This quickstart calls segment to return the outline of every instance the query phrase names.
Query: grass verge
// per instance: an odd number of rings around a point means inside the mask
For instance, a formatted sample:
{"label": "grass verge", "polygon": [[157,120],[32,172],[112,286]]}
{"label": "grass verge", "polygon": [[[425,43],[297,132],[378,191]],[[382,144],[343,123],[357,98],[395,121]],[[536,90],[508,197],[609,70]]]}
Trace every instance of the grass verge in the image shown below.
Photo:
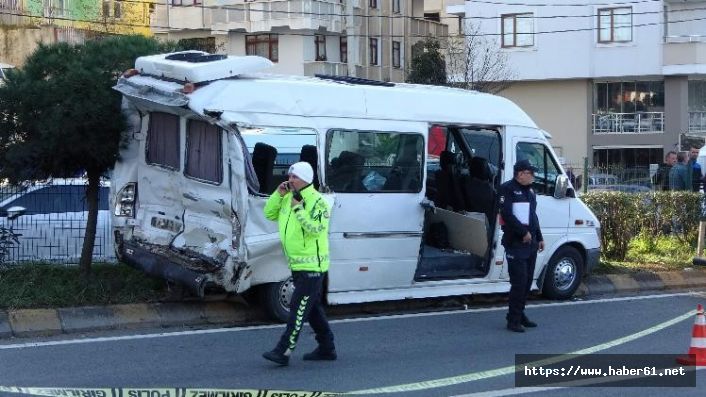
{"label": "grass verge", "polygon": [[168,295],[164,281],[152,278],[124,264],[94,264],[92,276],[89,280],[83,280],[80,276],[78,266],[71,266],[44,264],[30,264],[0,268],[0,309],[43,308],[69,307],[129,303],[141,303],[158,301]]}

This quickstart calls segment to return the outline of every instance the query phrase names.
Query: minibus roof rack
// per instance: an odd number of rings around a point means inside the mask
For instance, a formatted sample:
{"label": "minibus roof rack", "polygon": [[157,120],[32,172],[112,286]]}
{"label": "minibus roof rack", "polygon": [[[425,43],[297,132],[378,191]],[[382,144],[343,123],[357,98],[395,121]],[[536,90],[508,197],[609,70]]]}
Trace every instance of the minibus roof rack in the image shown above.
{"label": "minibus roof rack", "polygon": [[319,74],[315,74],[315,77],[322,79],[334,81],[339,82],[343,82],[351,84],[364,85],[379,86],[392,87],[396,85],[394,83],[381,81],[362,78],[347,76],[342,76]]}

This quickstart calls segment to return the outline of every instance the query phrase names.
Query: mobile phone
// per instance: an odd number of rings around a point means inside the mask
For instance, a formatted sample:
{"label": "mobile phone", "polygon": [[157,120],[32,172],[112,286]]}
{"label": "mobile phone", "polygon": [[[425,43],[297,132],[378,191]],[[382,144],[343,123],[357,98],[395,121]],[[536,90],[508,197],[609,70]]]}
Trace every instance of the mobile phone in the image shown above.
{"label": "mobile phone", "polygon": [[284,184],[285,190],[290,191],[291,189],[289,181],[285,181]]}

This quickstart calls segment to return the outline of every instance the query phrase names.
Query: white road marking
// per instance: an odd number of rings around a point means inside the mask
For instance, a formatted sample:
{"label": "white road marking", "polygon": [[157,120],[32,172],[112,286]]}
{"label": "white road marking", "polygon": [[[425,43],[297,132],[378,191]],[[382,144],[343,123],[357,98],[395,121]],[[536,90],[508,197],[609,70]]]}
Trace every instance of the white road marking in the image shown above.
{"label": "white road marking", "polygon": [[[450,377],[397,385],[353,391],[346,394],[371,394],[394,393],[404,393],[412,391],[418,391],[451,386],[483,380],[491,378],[514,374],[516,366],[512,365],[504,367],[476,372]],[[572,352],[563,357],[558,357],[552,360],[553,363],[569,360],[571,355],[577,355],[592,354],[639,339],[657,332],[670,326],[694,317],[696,312],[694,309],[686,313],[641,331],[604,343]]]}
{"label": "white road marking", "polygon": [[[285,324],[266,325],[242,327],[168,332],[107,337],[86,338],[78,339],[66,339],[51,341],[22,343],[16,344],[0,344],[0,350],[24,349],[29,348],[52,346],[109,342],[118,341],[160,338],[238,332],[249,331],[264,329],[282,328]],[[403,314],[397,315],[383,315],[348,319],[332,320],[331,323],[348,323],[399,319],[448,315],[456,315],[472,313],[502,311],[507,310],[507,306],[503,306],[462,310],[451,310],[435,312]],[[695,292],[682,292],[684,293],[661,294],[641,296],[598,299],[593,300],[571,301],[530,304],[526,309],[561,306],[581,305],[590,304],[668,298],[680,296],[694,296]]]}

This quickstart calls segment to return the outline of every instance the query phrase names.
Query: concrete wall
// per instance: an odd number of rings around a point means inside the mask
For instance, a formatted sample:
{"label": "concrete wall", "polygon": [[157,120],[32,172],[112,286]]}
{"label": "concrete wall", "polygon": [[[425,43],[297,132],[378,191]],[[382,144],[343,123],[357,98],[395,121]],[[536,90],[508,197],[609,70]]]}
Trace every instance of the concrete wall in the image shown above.
{"label": "concrete wall", "polygon": [[[547,2],[543,0],[526,0],[522,2],[530,5],[501,5],[471,2],[466,2],[466,15],[477,17],[486,17],[492,19],[473,19],[474,23],[479,25],[481,33],[498,35],[501,31],[501,15],[515,13],[534,13],[534,32],[545,32],[575,30],[568,32],[538,34],[534,35],[534,47],[501,49],[508,54],[510,63],[517,72],[516,80],[562,79],[654,75],[662,75],[662,2],[648,2],[624,4],[633,8],[633,17],[632,42],[604,44],[597,42],[597,9],[604,7],[596,4],[607,4],[603,1],[566,0],[562,3],[584,5],[572,7],[545,7],[532,5]],[[537,18],[557,15],[567,15],[561,18]]]}
{"label": "concrete wall", "polygon": [[513,101],[529,114],[539,127],[549,132],[552,136],[551,144],[559,156],[565,157],[569,163],[578,163],[583,161],[583,157],[587,156],[589,152],[587,139],[590,124],[590,111],[589,80],[565,80],[557,81],[520,82],[513,83],[510,87],[498,94]]}
{"label": "concrete wall", "polygon": [[20,66],[24,63],[25,59],[38,47],[39,43],[43,43],[48,44],[54,42],[54,30],[50,27],[40,27],[6,26],[0,26],[0,62]]}

